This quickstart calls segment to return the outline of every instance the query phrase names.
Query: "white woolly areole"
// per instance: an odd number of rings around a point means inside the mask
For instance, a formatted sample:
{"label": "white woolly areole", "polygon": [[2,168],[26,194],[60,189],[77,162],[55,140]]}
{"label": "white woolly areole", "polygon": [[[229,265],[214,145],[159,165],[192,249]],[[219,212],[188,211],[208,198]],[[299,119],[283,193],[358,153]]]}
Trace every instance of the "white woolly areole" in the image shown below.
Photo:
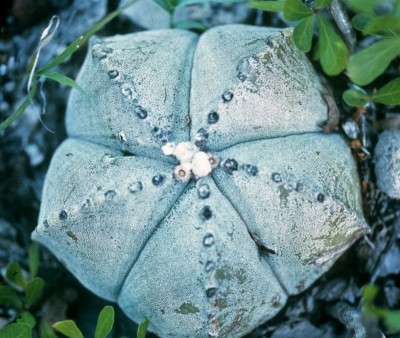
{"label": "white woolly areole", "polygon": [[166,144],[161,148],[164,154],[164,155],[169,156],[169,155],[173,155],[176,147],[176,144],[172,142],[170,142]]}
{"label": "white woolly areole", "polygon": [[173,155],[175,155],[178,160],[182,163],[186,163],[191,162],[192,159],[196,152],[199,150],[193,143],[189,142],[182,142],[178,144],[177,144],[174,151]]}
{"label": "white woolly areole", "polygon": [[206,176],[211,173],[212,169],[211,165],[209,161],[209,155],[204,152],[198,151],[194,156],[192,160],[192,170],[193,174],[197,177],[202,177]]}
{"label": "white woolly areole", "polygon": [[206,153],[202,151],[194,144],[190,142],[183,142],[176,144],[171,142],[164,145],[161,149],[166,156],[174,156],[178,159],[179,163],[174,170],[174,177],[178,180],[183,181],[187,181],[194,176],[197,178],[206,176],[210,174],[214,168],[218,166],[219,158],[211,153]]}

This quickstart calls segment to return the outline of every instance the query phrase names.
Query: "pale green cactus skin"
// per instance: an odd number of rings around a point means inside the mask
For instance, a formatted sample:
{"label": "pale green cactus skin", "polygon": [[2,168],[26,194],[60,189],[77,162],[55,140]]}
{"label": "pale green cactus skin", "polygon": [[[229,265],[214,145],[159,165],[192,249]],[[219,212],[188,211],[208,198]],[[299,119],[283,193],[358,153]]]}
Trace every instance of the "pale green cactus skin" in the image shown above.
{"label": "pale green cactus skin", "polygon": [[[70,138],[61,145],[54,156],[46,178],[38,227],[32,237],[50,249],[83,284],[101,297],[118,302],[127,315],[137,322],[150,319],[150,330],[164,337],[241,337],[275,315],[285,304],[288,297],[304,290],[328,270],[342,253],[368,230],[363,218],[356,167],[347,145],[340,136],[321,134],[321,126],[327,118],[326,93],[305,56],[296,50],[291,39],[291,31],[238,25],[229,25],[211,29],[201,36],[181,30],[162,30],[92,40],[88,55],[77,80],[86,93],[72,92],[69,102],[66,121]],[[208,176],[182,183],[173,176],[175,161],[161,152],[163,142],[193,141],[199,127],[208,130],[207,150],[222,159],[235,159],[240,167],[229,174],[222,164]],[[218,112],[219,120],[210,125],[208,115],[212,111]],[[209,190],[209,196],[198,193],[205,184]],[[245,164],[256,166],[257,172],[245,170]],[[212,214],[203,213],[206,207]]]}

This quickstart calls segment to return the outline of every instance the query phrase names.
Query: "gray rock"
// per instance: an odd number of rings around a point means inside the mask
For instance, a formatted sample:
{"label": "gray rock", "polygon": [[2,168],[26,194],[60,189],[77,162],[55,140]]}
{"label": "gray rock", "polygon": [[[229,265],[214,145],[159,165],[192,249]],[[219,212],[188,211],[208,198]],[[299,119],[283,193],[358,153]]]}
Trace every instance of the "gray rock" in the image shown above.
{"label": "gray rock", "polygon": [[[254,11],[249,8],[246,3],[221,3],[209,2],[207,3],[195,4],[178,7],[175,11],[172,20],[172,22],[177,23],[181,21],[194,20],[208,27],[227,24],[239,23],[243,23],[250,18]],[[127,17],[136,24],[146,29],[152,29],[169,28],[171,24],[171,15],[153,0],[139,0],[124,11],[123,15]],[[129,0],[122,0],[120,6],[126,5]]]}
{"label": "gray rock", "polygon": [[393,198],[400,199],[400,131],[394,130],[388,130],[380,134],[378,143],[375,149],[375,172],[376,174],[378,187],[388,195]]}
{"label": "gray rock", "polygon": [[[86,93],[72,92],[67,111],[67,128],[70,138],[62,144],[54,156],[46,179],[38,227],[32,237],[49,248],[85,286],[106,299],[117,301],[130,318],[139,323],[146,317],[150,320],[150,330],[164,337],[176,336],[211,337],[242,336],[274,316],[285,304],[288,296],[301,292],[328,270],[340,255],[367,230],[362,213],[357,170],[348,147],[339,135],[319,134],[320,126],[327,118],[327,108],[323,99],[325,92],[309,62],[293,45],[290,30],[231,25],[211,29],[199,38],[188,31],[174,30],[151,31],[102,39],[94,38],[77,81]],[[213,172],[187,181],[180,179],[179,169],[186,179],[196,163],[198,174],[208,167]],[[174,154],[182,163],[173,158],[163,154]]]}

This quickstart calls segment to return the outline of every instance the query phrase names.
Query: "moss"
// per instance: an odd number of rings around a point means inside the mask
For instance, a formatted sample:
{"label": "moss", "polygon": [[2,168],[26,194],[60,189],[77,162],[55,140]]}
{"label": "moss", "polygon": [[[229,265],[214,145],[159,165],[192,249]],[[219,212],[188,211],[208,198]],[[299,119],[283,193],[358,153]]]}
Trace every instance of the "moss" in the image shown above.
{"label": "moss", "polygon": [[79,240],[78,239],[74,233],[74,232],[70,230],[69,229],[66,233],[68,237],[69,237],[75,241]]}
{"label": "moss", "polygon": [[183,314],[191,314],[199,312],[200,310],[191,303],[189,302],[185,303],[183,303],[180,307],[174,310],[176,313]]}

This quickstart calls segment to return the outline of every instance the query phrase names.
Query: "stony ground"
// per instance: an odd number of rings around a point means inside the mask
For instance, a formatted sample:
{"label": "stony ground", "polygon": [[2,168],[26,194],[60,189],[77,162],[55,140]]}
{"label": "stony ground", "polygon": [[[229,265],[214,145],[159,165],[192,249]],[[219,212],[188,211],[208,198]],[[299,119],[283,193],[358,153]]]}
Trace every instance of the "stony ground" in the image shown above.
{"label": "stony ground", "polygon": [[[365,135],[370,155],[358,149],[354,149],[354,154],[359,164],[360,176],[362,181],[365,215],[371,227],[371,234],[363,239],[339,260],[332,271],[306,292],[292,299],[276,319],[252,333],[249,337],[379,337],[381,333],[377,321],[369,320],[364,324],[368,329],[368,335],[363,329],[359,318],[361,287],[368,283],[374,283],[380,287],[379,305],[393,309],[400,309],[400,203],[377,188],[374,167],[374,150],[380,134],[386,129],[400,129],[400,116],[399,107],[378,106],[369,108],[367,112],[354,110],[341,104],[342,114],[338,132],[344,134],[366,116]],[[69,89],[51,81],[46,81],[40,94],[23,115],[5,131],[0,131],[0,268],[3,276],[5,267],[9,261],[17,261],[27,268],[27,249],[30,242],[30,234],[37,222],[44,177],[54,150],[65,138],[64,114]],[[4,120],[21,102],[26,94],[26,81],[23,76],[30,57],[34,52],[42,31],[53,14],[58,14],[61,19],[61,25],[53,41],[43,50],[40,62],[44,64],[101,17],[116,8],[118,1],[88,1],[79,3],[72,0],[57,1],[45,0],[35,1],[6,1],[7,11],[1,12],[0,25],[1,33],[0,48],[0,121]],[[35,311],[50,323],[67,318],[76,320],[87,337],[92,335],[98,312],[106,303],[83,288],[58,262],[49,252],[41,248],[41,261],[40,274],[46,281],[45,297]],[[101,31],[102,35],[132,32],[141,29],[124,17],[120,17]],[[113,337],[135,336],[136,325],[132,323],[118,310]],[[84,47],[77,53],[57,70],[71,77],[76,76],[86,51]],[[283,24],[277,17],[252,12],[239,18],[249,23],[278,26]],[[336,90],[340,101],[340,94],[347,86],[345,75],[327,79]],[[12,311],[0,308],[0,328],[13,317]],[[222,12],[220,7],[207,7],[207,15],[212,17]],[[353,317],[349,329],[343,323],[343,313]],[[399,65],[395,64],[388,72],[399,71]],[[388,336],[399,337],[388,332],[381,326],[382,332]],[[235,11],[228,7],[222,10],[231,14]],[[213,23],[209,16],[207,23]]]}

